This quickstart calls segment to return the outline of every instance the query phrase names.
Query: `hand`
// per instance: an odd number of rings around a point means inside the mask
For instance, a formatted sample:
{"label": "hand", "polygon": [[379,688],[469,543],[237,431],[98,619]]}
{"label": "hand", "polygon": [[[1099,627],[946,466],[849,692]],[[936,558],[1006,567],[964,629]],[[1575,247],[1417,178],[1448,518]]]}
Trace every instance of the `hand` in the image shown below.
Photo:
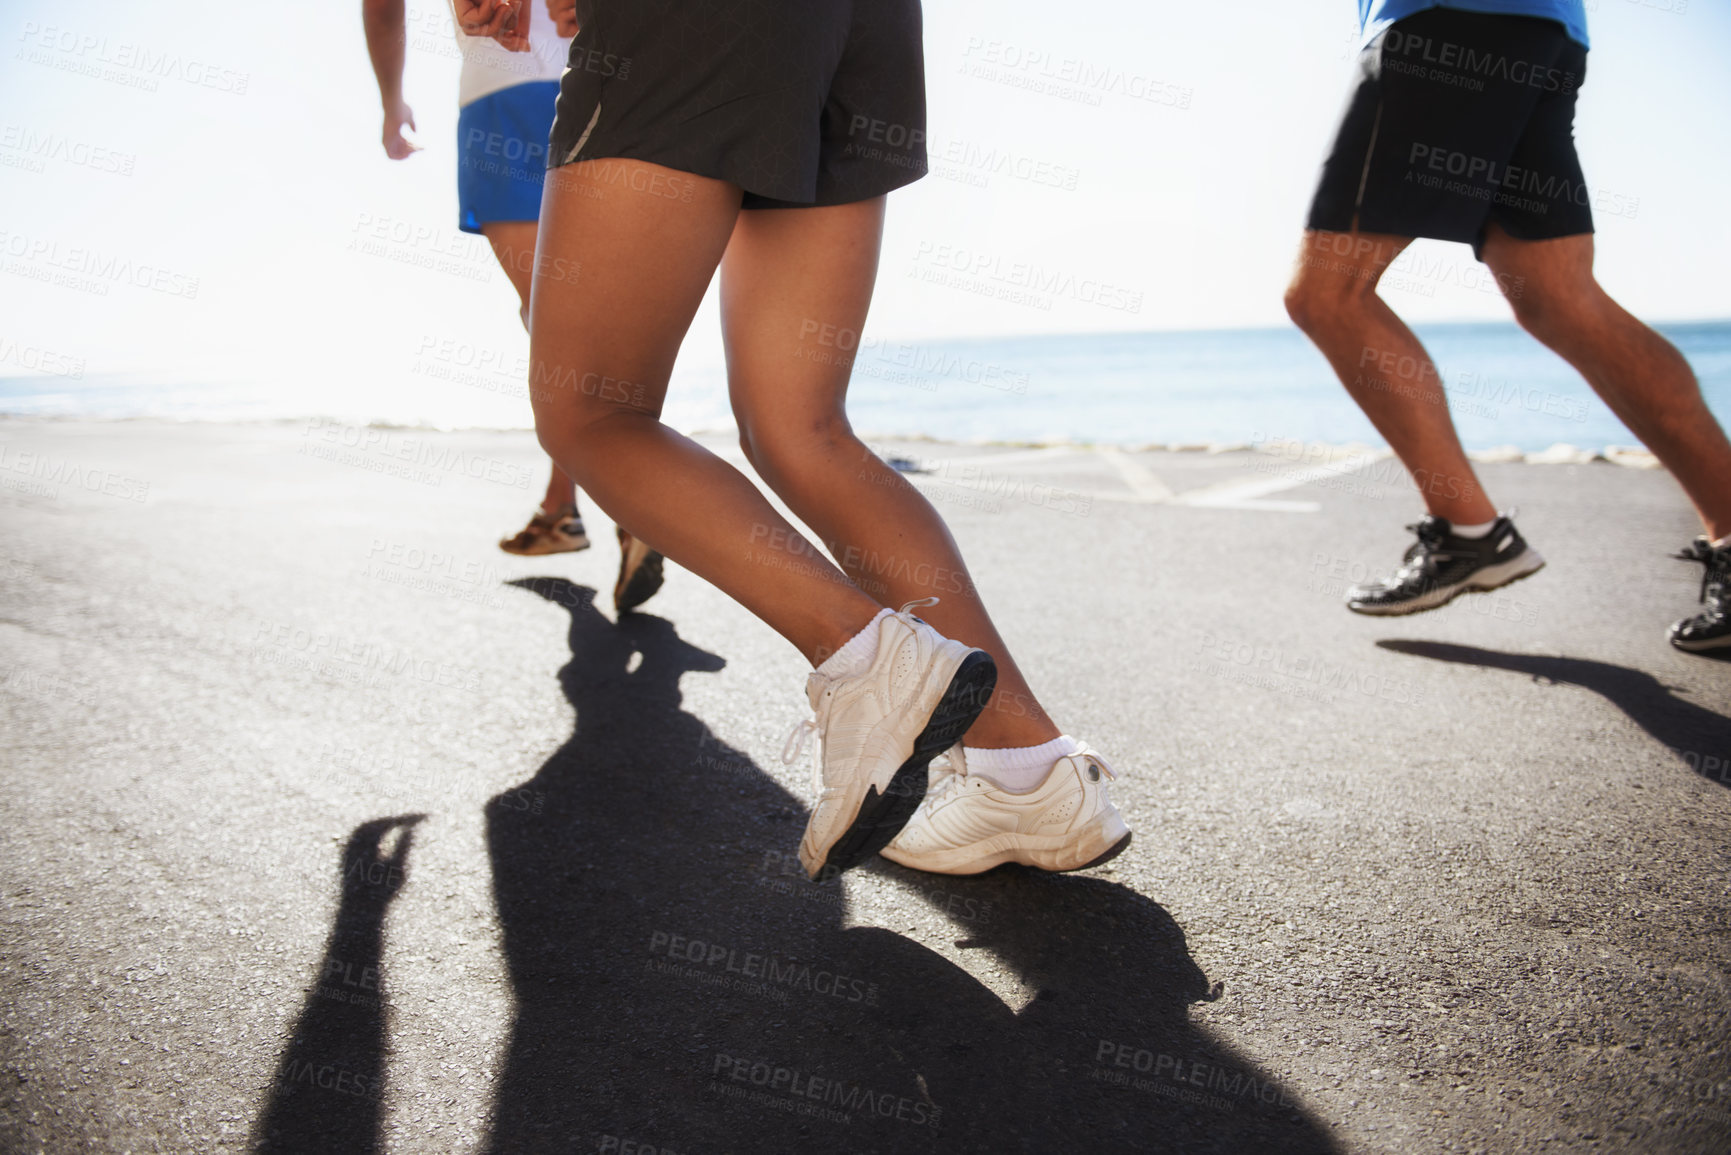
{"label": "hand", "polygon": [[403,135],[404,126],[414,132],[416,127],[412,110],[406,103],[399,100],[393,106],[387,107],[384,118],[382,141],[387,155],[394,160],[404,159],[422,147]]}
{"label": "hand", "polygon": [[509,50],[515,52],[529,51],[528,20],[522,19],[524,0],[453,0],[457,25],[466,35],[491,37]]}
{"label": "hand", "polygon": [[570,38],[575,36],[579,30],[576,15],[576,0],[546,0],[548,14],[555,24],[558,36],[562,38]]}
{"label": "hand", "polygon": [[415,826],[426,817],[420,813],[372,820],[357,827],[346,845],[342,859],[342,887],[346,901],[381,910],[398,892],[406,880],[407,864]]}

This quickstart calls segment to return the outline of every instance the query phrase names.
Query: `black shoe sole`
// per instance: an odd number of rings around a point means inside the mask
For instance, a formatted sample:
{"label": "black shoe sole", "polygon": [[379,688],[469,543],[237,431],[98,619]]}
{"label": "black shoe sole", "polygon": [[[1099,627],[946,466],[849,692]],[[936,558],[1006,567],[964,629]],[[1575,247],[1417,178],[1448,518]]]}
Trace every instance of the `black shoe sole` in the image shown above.
{"label": "black shoe sole", "polygon": [[1119,841],[1103,853],[1085,864],[1063,871],[1057,871],[1051,873],[1070,873],[1087,870],[1097,867],[1113,859],[1123,852],[1131,843],[1134,832],[1127,832]]}
{"label": "black shoe sole", "polygon": [[1673,638],[1669,640],[1673,647],[1682,652],[1696,654],[1712,653],[1716,651],[1731,648],[1731,636],[1708,640],[1704,642],[1691,644]]}
{"label": "black shoe sole", "polygon": [[992,697],[997,675],[991,655],[977,650],[965,657],[914,745],[912,755],[898,768],[885,793],[879,794],[875,787],[869,789],[852,824],[831,847],[825,861],[813,877],[827,880],[882,850],[897,836],[911,818],[927,792],[929,763],[939,754],[952,747],[973,724]]}
{"label": "black shoe sole", "polygon": [[663,556],[651,550],[634,572],[616,588],[615,599],[616,613],[630,612],[653,596],[664,585]]}

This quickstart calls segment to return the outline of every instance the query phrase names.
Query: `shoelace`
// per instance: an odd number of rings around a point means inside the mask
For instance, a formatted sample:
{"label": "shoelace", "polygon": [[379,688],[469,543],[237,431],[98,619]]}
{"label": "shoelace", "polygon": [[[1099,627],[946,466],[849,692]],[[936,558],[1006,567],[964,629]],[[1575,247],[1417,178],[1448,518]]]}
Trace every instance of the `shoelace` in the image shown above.
{"label": "shoelace", "polygon": [[1717,596],[1725,587],[1726,574],[1731,571],[1731,558],[1726,557],[1726,551],[1716,548],[1703,537],[1694,540],[1683,550],[1673,556],[1679,560],[1700,562],[1704,567],[1698,601],[1706,604],[1711,596]]}
{"label": "shoelace", "polygon": [[[805,750],[811,735],[819,733],[819,723],[814,719],[804,719],[795,726],[784,743],[781,758],[784,765],[793,765]],[[813,758],[812,794],[816,795],[822,792],[821,761]]]}
{"label": "shoelace", "polygon": [[[803,720],[796,725],[784,742],[781,758],[784,765],[792,765],[803,754],[812,735],[821,733],[820,721],[816,717]],[[897,611],[898,615],[910,614],[912,610],[939,604],[940,598],[933,596],[906,603]],[[813,759],[813,795],[821,795],[823,788],[821,759]]]}
{"label": "shoelace", "polygon": [[1403,577],[1409,573],[1416,576],[1429,576],[1435,569],[1435,555],[1440,549],[1446,539],[1446,534],[1438,522],[1427,519],[1404,527],[1410,532],[1415,533],[1418,539],[1403,555],[1403,565],[1399,575]]}

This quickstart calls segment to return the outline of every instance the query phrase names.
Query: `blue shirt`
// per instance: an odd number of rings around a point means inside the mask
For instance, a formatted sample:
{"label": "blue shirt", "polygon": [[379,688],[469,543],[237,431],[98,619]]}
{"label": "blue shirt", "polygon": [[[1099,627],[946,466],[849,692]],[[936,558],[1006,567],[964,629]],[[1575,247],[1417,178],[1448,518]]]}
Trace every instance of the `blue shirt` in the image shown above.
{"label": "blue shirt", "polygon": [[1357,0],[1365,44],[1395,21],[1421,11],[1439,7],[1486,13],[1544,18],[1562,23],[1570,38],[1589,48],[1584,0]]}

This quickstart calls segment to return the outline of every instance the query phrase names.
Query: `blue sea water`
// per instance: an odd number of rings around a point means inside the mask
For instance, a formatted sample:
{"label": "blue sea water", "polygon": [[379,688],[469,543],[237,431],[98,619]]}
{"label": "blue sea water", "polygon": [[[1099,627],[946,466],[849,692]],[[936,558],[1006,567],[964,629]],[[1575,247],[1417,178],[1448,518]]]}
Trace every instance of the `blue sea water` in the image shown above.
{"label": "blue sea water", "polygon": [[[999,339],[978,342],[880,343],[863,350],[856,364],[849,409],[856,427],[875,434],[921,433],[945,439],[1040,440],[1055,438],[1118,444],[1239,443],[1273,437],[1336,443],[1383,443],[1324,360],[1303,335],[1292,328]],[[1419,326],[1418,331],[1437,363],[1463,443],[1473,449],[1510,445],[1531,452],[1564,442],[1587,448],[1636,442],[1572,368],[1512,323]],[[1660,326],[1691,362],[1716,415],[1731,423],[1731,321]]]}
{"label": "blue sea water", "polygon": [[[922,435],[946,440],[1030,442],[1061,440],[1122,445],[1243,443],[1269,438],[1380,444],[1380,439],[1306,338],[1291,328],[903,342],[868,337],[859,350],[830,350],[830,355],[856,355],[849,411],[856,428],[871,435]],[[38,376],[0,379],[0,413],[116,418],[243,421],[323,417],[448,428],[529,426],[527,404],[519,399],[465,387],[433,390],[419,377],[324,396],[273,391],[254,386]],[[1530,453],[1561,442],[1594,449],[1635,440],[1571,368],[1512,324],[1455,324],[1418,327],[1440,368],[1462,440],[1471,449],[1510,445]],[[1659,326],[1692,363],[1715,414],[1731,422],[1731,325],[1730,321]],[[725,385],[718,371],[677,372],[667,416],[683,429],[727,428]],[[1371,362],[1364,372],[1390,377]]]}

